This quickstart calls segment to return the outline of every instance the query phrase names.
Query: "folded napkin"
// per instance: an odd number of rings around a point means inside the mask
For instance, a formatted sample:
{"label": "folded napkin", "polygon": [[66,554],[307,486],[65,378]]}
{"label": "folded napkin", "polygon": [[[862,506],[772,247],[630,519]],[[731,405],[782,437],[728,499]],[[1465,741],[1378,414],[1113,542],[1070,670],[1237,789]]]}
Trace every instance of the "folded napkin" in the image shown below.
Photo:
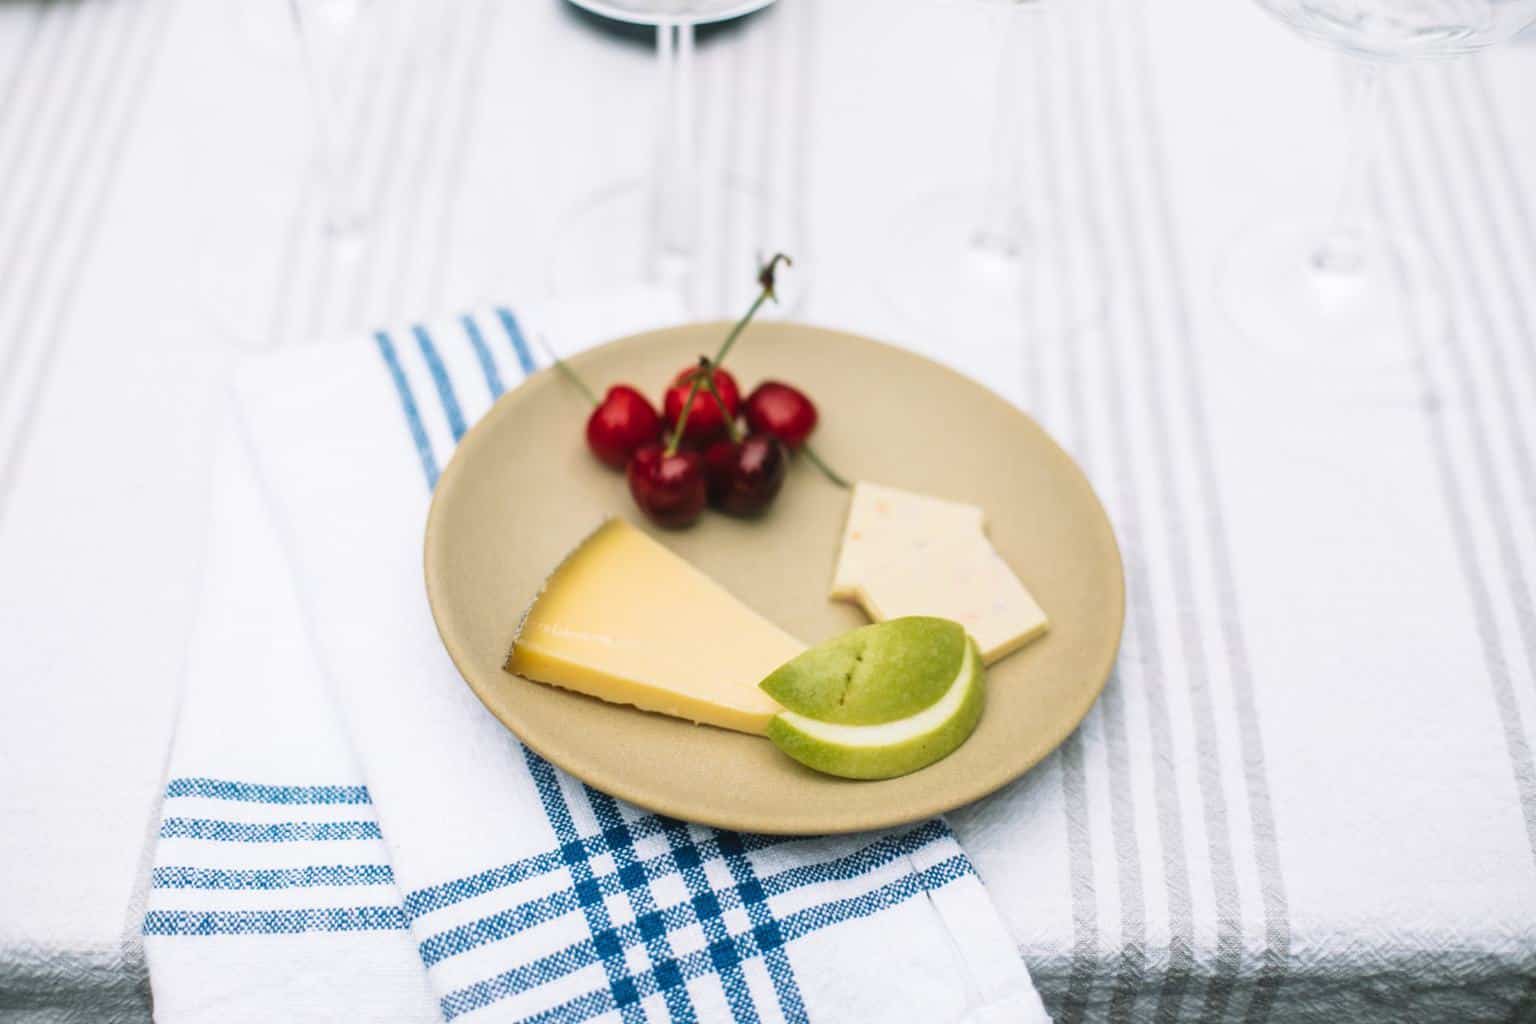
{"label": "folded napkin", "polygon": [[537,335],[572,348],[676,318],[668,303],[644,291],[600,303],[493,310],[261,359],[240,375],[235,403],[242,443],[231,446],[223,467],[208,599],[173,757],[145,931],[157,1012],[162,1019],[443,1019],[504,1020],[1027,1021],[1047,1019],[1021,962],[971,864],[942,820],[861,836],[800,839],[727,833],[650,815],[578,783],[521,746],[463,686],[435,635],[421,579],[421,541],[431,488],[457,441],[500,393],[540,365]]}
{"label": "folded napkin", "polygon": [[284,553],[238,437],[231,429],[215,469],[214,504],[201,615],[195,630],[173,748],[143,930],[157,1020],[245,1022],[345,1020],[436,1021],[440,1018],[419,958],[407,934],[401,899],[367,788],[312,657]]}

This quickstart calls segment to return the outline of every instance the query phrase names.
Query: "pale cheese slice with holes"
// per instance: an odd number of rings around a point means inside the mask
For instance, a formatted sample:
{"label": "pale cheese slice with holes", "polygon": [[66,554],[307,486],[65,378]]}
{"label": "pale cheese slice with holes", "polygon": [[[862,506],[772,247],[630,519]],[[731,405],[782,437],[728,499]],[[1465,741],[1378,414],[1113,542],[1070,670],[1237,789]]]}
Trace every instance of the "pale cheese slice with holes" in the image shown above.
{"label": "pale cheese slice with holes", "polygon": [[974,638],[988,666],[1032,641],[1048,630],[1049,620],[1032,595],[993,546],[979,531],[967,530],[936,541],[911,557],[889,561],[865,575],[857,590],[857,600],[876,622],[914,615],[935,616],[959,622]]}
{"label": "pale cheese slice with holes", "polygon": [[927,546],[965,532],[982,538],[985,519],[982,508],[881,485],[860,481],[853,488],[839,556],[831,583],[830,596],[836,599],[856,600],[860,585],[874,571],[886,565],[921,553]]}

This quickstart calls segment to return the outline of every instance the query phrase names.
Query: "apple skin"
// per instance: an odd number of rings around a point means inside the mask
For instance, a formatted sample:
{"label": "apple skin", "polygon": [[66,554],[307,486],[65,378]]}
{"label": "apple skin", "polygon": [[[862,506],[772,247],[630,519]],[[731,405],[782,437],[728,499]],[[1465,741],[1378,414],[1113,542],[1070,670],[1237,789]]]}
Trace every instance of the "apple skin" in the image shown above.
{"label": "apple skin", "polygon": [[[828,774],[855,780],[878,780],[902,776],[926,767],[946,757],[964,743],[975,730],[985,708],[985,668],[973,640],[967,638],[971,656],[968,677],[953,684],[966,688],[958,710],[931,729],[893,744],[877,747],[852,746],[834,743],[805,731],[784,714],[777,715],[769,724],[767,736],[782,752],[806,767]],[[885,728],[900,724],[899,720],[871,728]]]}
{"label": "apple skin", "polygon": [[964,627],[950,620],[927,616],[908,616],[857,628],[811,648],[773,672],[758,685],[786,709],[822,723],[859,726],[880,724],[912,716],[940,700],[953,684],[968,642]]}

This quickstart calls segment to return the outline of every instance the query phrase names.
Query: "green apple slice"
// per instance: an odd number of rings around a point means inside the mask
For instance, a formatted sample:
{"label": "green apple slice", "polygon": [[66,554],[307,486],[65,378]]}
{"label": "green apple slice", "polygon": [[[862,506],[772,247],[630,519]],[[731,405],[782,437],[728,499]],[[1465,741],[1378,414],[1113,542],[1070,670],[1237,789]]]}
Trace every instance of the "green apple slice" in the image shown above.
{"label": "green apple slice", "polygon": [[786,708],[770,722],[767,735],[785,754],[812,769],[847,778],[878,779],[901,776],[932,764],[957,749],[975,729],[984,707],[985,669],[974,642],[957,622],[927,617],[908,617],[857,629],[803,654],[771,674],[760,686]]}

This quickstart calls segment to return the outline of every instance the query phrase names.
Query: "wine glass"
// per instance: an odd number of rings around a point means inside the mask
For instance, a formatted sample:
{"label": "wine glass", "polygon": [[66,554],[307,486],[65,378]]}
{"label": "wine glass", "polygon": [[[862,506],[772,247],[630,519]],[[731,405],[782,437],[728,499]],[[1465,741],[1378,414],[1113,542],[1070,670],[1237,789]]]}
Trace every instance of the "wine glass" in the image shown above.
{"label": "wine glass", "polygon": [[[381,92],[404,72],[410,55],[424,51],[439,24],[431,9],[408,0],[285,0],[286,20],[308,116],[308,158],[300,174],[290,177],[281,166],[268,166],[259,194],[215,211],[205,220],[199,266],[200,295],[215,324],[239,347],[264,349],[289,338],[358,328],[367,314],[357,302],[306,309],[307,317],[293,310],[295,281],[314,281],[324,294],[353,295],[377,235],[383,183],[367,170],[373,149],[392,136],[376,129],[386,111]],[[285,221],[287,231],[275,250],[256,241],[270,241],[276,224]]]}
{"label": "wine glass", "polygon": [[1245,335],[1280,351],[1324,354],[1333,361],[1369,369],[1384,369],[1407,359],[1402,339],[1409,323],[1433,329],[1447,317],[1444,278],[1424,244],[1405,232],[1372,221],[1368,207],[1372,141],[1376,133],[1383,79],[1395,65],[1417,60],[1461,56],[1505,40],[1536,20],[1536,0],[1256,0],[1262,8],[1307,39],[1341,53],[1354,80],[1349,113],[1351,151],[1331,215],[1316,211],[1285,219],[1267,219],[1242,233],[1219,264],[1218,295],[1230,318]]}
{"label": "wine glass", "polygon": [[[565,215],[553,241],[549,275],[549,290],[556,295],[589,294],[639,280],[669,288],[679,295],[692,316],[734,313],[746,302],[735,286],[753,285],[755,268],[766,253],[794,249],[791,238],[759,237],[744,240],[739,250],[728,251],[719,224],[705,222],[699,210],[725,204],[769,206],[773,197],[758,183],[735,178],[706,176],[701,169],[695,134],[695,27],[740,17],[770,6],[775,0],[570,0],[577,6],[610,19],[655,27],[661,119],[656,142],[656,160],[648,179],[612,183]],[[787,293],[781,296],[780,311],[794,304],[799,284],[787,281]],[[720,275],[721,290],[707,287],[709,275]]]}
{"label": "wine glass", "polygon": [[1047,184],[1053,169],[1037,158],[1040,112],[1050,99],[1040,91],[1046,86],[1047,0],[987,0],[999,20],[995,104],[985,180],[918,198],[897,214],[882,249],[879,284],[887,299],[908,322],[947,337],[959,363],[996,366],[1000,348],[1017,349],[1020,330],[1036,339],[1070,334],[1101,320],[1108,299],[1104,280],[1073,272],[1092,236],[1079,213]]}

